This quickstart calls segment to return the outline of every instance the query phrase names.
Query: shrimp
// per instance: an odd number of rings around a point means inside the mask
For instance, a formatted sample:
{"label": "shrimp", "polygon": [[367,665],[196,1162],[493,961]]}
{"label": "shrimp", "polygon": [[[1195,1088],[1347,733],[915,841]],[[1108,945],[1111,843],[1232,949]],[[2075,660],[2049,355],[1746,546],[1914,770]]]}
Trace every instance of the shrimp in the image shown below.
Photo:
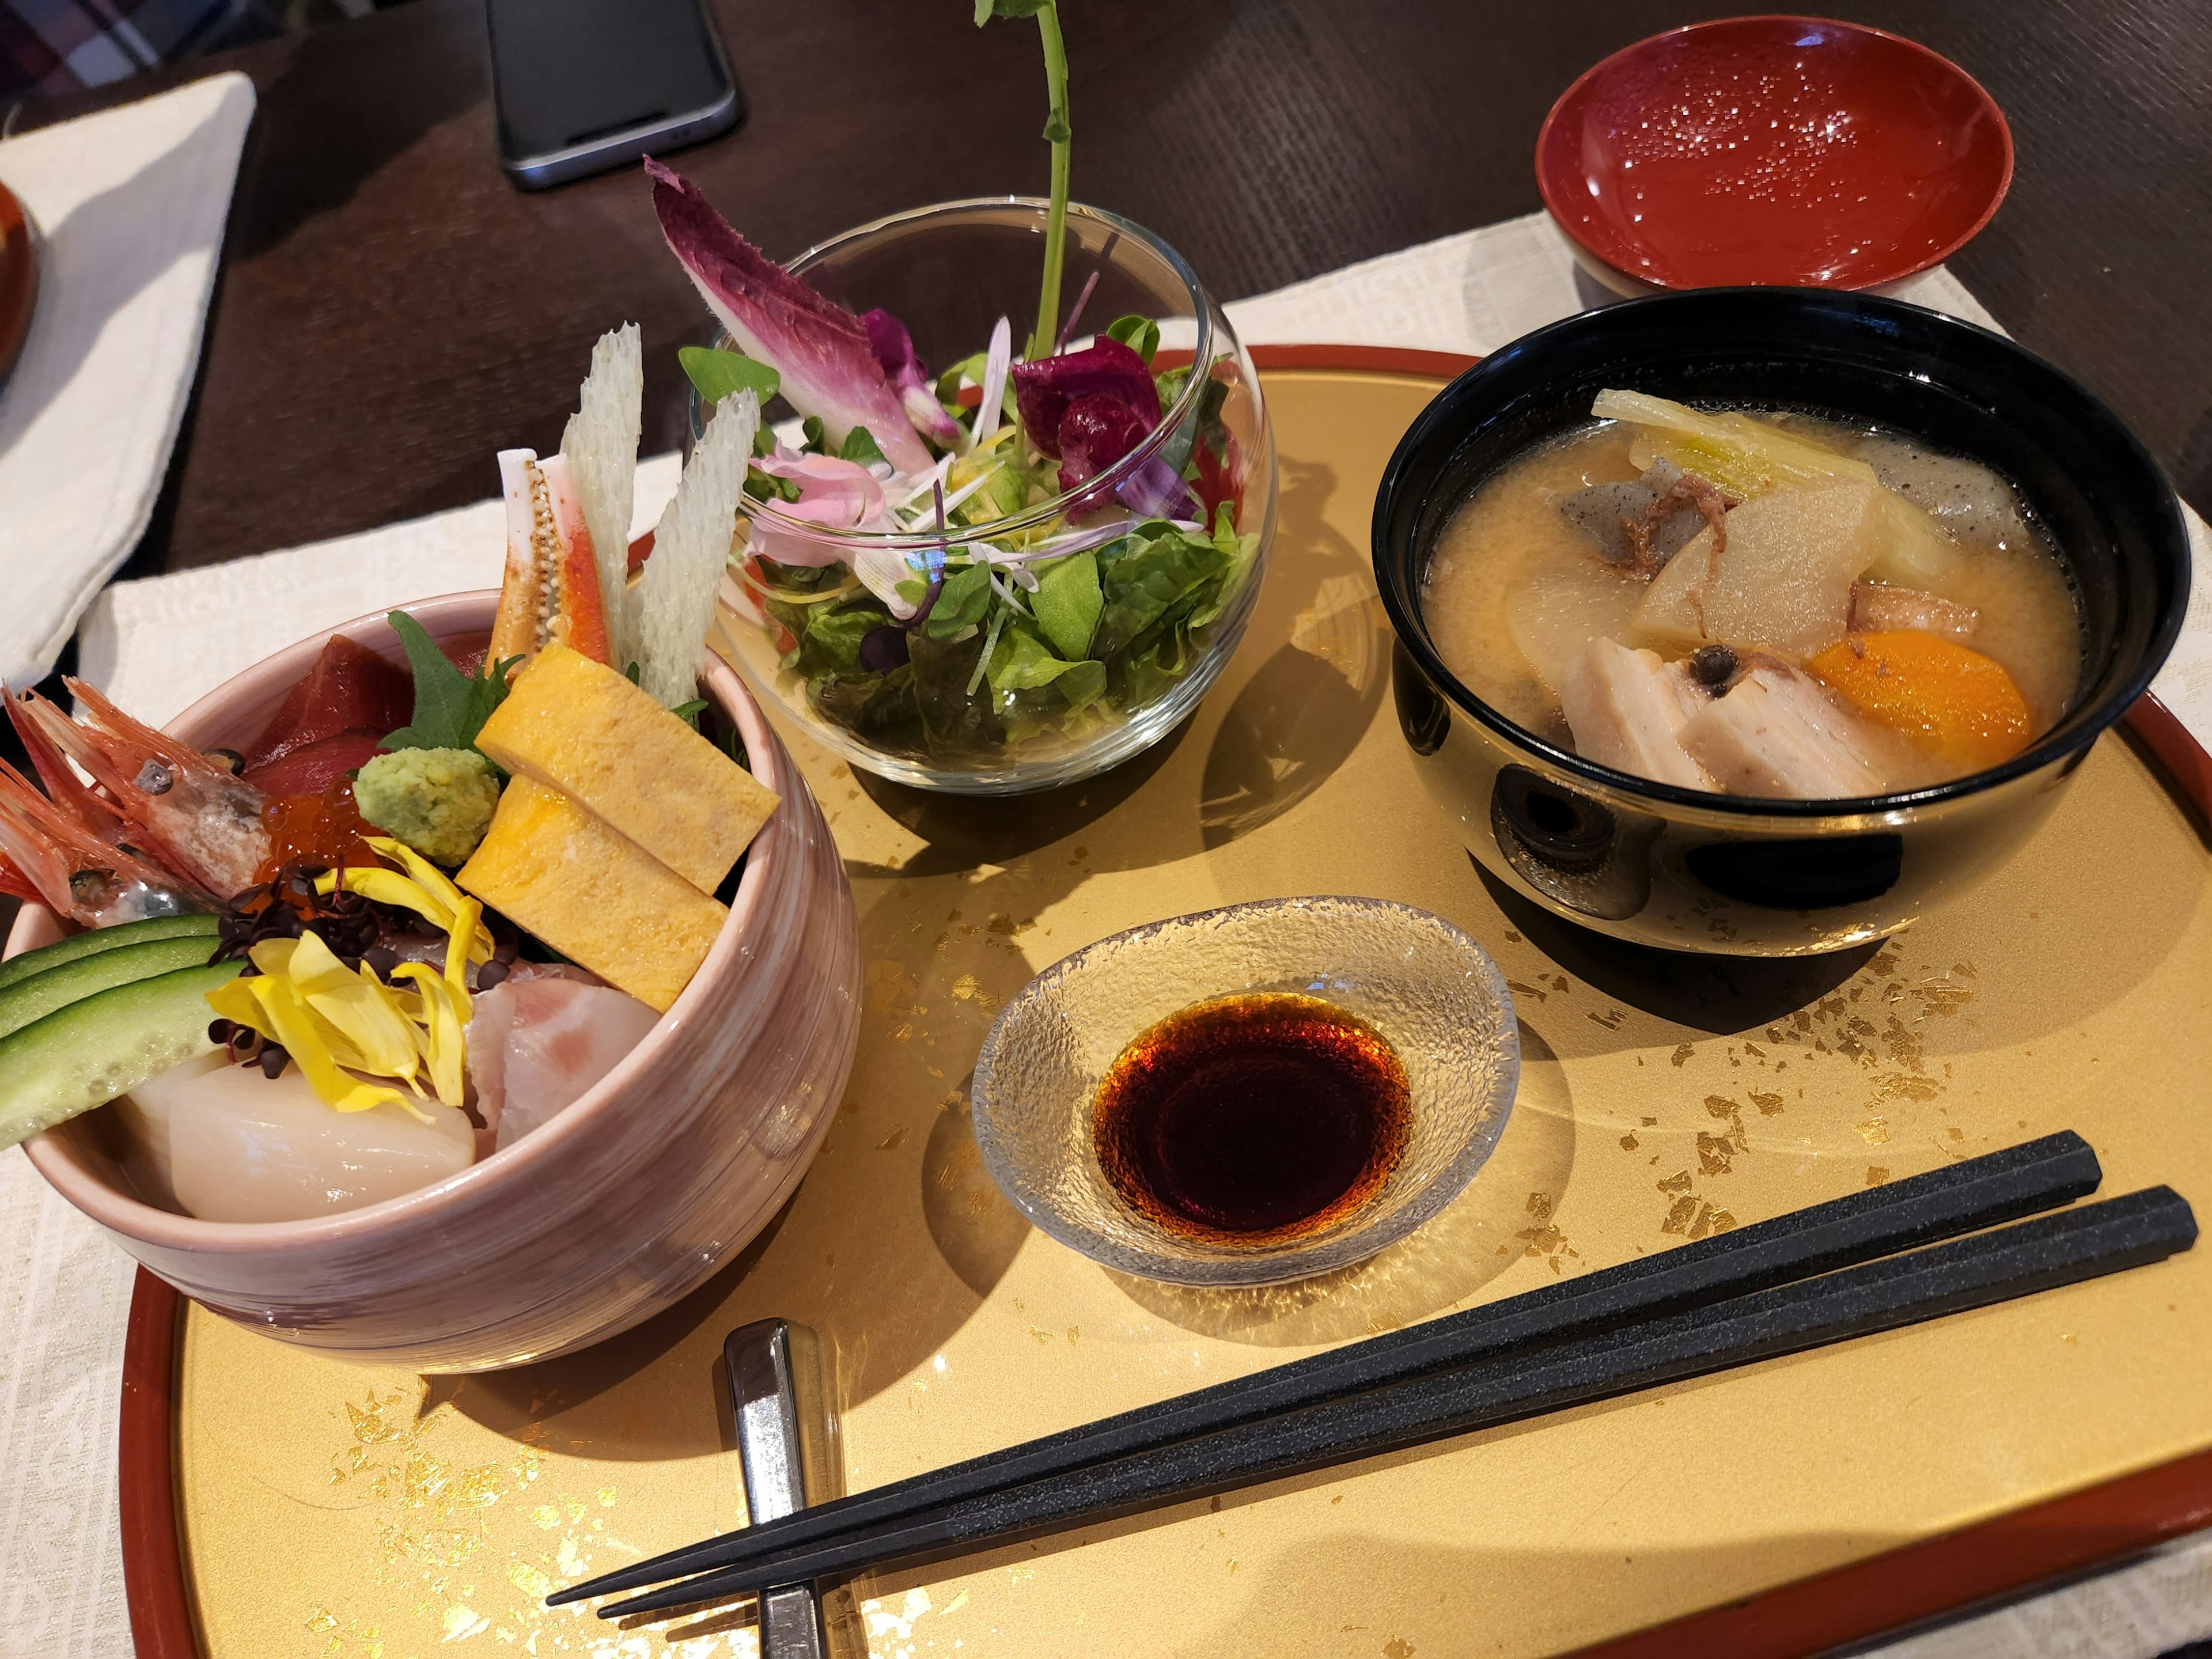
{"label": "shrimp", "polygon": [[22,695],[23,711],[54,749],[88,775],[106,794],[100,805],[129,822],[131,840],[144,843],[145,852],[198,888],[219,896],[235,894],[249,886],[271,849],[263,816],[264,795],[205,756],[123,714],[92,687],[70,677],[64,681],[86,717],[81,724],[33,692]]}
{"label": "shrimp", "polygon": [[9,764],[0,763],[0,890],[38,901],[83,926],[99,927],[161,915],[214,910],[214,900],[123,843],[108,840],[42,793]]}

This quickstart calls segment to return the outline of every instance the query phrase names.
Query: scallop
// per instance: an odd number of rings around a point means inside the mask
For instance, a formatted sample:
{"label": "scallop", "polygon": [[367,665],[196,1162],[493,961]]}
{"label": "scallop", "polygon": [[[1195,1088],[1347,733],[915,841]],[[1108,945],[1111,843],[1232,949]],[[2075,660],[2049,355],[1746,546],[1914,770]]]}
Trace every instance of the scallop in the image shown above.
{"label": "scallop", "polygon": [[475,1131],[462,1111],[432,1100],[416,1101],[413,1110],[391,1103],[360,1112],[340,1112],[321,1101],[295,1065],[270,1080],[255,1066],[230,1064],[221,1050],[161,1073],[116,1103],[133,1144],[126,1162],[132,1178],[148,1197],[199,1218],[228,1222],[295,1221],[362,1207],[418,1189],[468,1168],[475,1155]]}

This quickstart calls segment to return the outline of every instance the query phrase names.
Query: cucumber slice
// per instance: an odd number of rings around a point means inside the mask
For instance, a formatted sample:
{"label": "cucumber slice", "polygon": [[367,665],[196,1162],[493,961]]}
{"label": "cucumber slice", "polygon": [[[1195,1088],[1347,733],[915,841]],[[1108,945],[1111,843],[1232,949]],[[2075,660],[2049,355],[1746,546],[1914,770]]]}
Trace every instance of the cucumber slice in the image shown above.
{"label": "cucumber slice", "polygon": [[185,937],[204,937],[212,941],[217,933],[217,919],[210,915],[184,915],[149,918],[101,929],[87,930],[0,963],[0,989],[56,966],[94,954],[155,940]]}
{"label": "cucumber slice", "polygon": [[99,952],[61,963],[0,990],[0,1038],[82,998],[114,987],[188,967],[206,964],[215,943],[205,935],[185,935]]}
{"label": "cucumber slice", "polygon": [[120,1096],[148,1079],[214,1048],[206,1031],[213,1016],[205,993],[236,977],[243,964],[228,962],[179,969],[97,992],[0,1038],[0,1149]]}

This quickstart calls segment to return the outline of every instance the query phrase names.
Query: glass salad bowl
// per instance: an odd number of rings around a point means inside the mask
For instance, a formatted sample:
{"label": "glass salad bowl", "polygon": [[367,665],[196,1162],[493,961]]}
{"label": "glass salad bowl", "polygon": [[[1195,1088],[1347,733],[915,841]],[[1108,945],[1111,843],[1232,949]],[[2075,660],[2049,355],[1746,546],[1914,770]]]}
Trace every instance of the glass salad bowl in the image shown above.
{"label": "glass salad bowl", "polygon": [[[1182,720],[1213,682],[1246,626],[1273,539],[1277,479],[1272,437],[1257,375],[1224,315],[1175,250],[1127,219],[1078,204],[1067,208],[1060,354],[1105,353],[1149,405],[1132,418],[1105,403],[1108,417],[1152,423],[1120,458],[1091,471],[1071,443],[1050,455],[1030,435],[1089,398],[1099,383],[1073,368],[1036,404],[1024,382],[1022,342],[1036,310],[1048,208],[1042,199],[993,198],[928,206],[860,227],[805,252],[789,271],[856,316],[882,310],[904,325],[923,371],[907,397],[967,421],[927,471],[860,453],[869,477],[823,449],[817,424],[782,421],[775,453],[759,458],[721,598],[721,636],[750,683],[854,766],[916,787],[965,794],[1017,794],[1079,781],[1138,754]],[[702,432],[707,411],[694,392],[690,434]],[[908,431],[898,435],[908,457],[924,453]]]}

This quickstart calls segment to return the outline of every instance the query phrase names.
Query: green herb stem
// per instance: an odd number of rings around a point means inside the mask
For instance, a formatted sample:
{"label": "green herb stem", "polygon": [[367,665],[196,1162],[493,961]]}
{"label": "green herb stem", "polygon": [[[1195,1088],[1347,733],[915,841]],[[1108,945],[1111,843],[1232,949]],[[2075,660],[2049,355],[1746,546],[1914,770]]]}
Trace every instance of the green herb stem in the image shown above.
{"label": "green herb stem", "polygon": [[1071,149],[1066,55],[1054,0],[1048,0],[1037,10],[1046,66],[1049,109],[1046,133],[1051,143],[1050,204],[1041,295],[1036,323],[1025,355],[1032,362],[1052,355],[1057,337],[1071,167]]}

